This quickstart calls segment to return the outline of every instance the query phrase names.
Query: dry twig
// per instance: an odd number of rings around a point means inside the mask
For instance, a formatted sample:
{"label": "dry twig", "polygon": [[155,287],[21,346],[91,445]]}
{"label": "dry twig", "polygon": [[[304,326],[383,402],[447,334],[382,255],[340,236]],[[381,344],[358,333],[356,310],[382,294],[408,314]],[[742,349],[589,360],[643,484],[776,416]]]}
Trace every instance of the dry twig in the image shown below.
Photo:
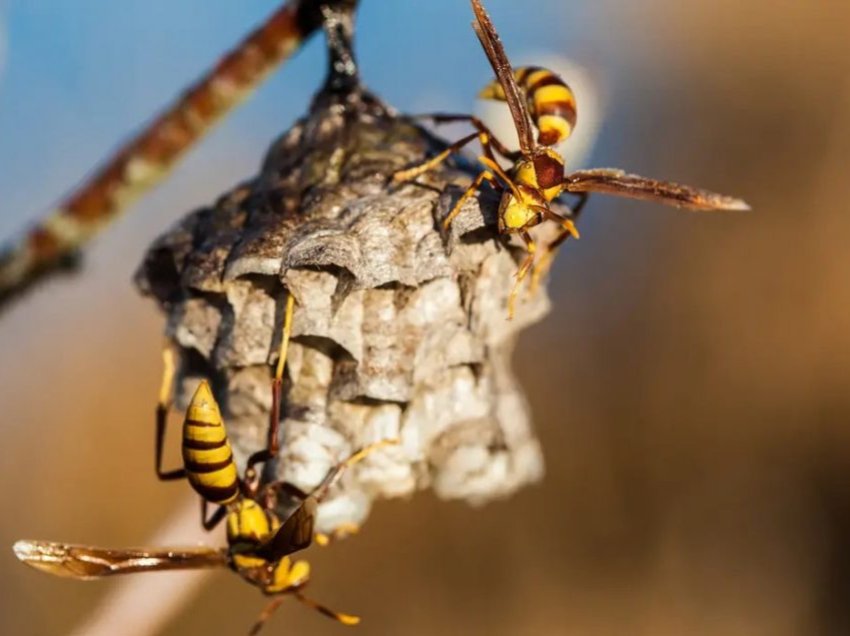
{"label": "dry twig", "polygon": [[128,142],[68,196],[47,216],[0,250],[0,306],[46,277],[76,267],[80,250],[134,200],[158,184],[176,165],[185,153],[204,137],[214,125],[251,93],[272,70],[298,50],[305,40],[322,26],[322,6],[355,6],[358,0],[290,0],[285,3],[154,120]]}

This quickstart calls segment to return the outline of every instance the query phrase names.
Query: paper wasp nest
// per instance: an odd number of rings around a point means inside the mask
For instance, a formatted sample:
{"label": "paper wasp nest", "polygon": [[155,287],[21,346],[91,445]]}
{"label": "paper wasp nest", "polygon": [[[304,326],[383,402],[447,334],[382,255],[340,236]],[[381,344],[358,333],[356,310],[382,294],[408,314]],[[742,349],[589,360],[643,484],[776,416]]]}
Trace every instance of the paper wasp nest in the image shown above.
{"label": "paper wasp nest", "polygon": [[398,497],[430,486],[441,497],[479,502],[505,495],[542,476],[542,458],[524,397],[509,365],[517,331],[544,316],[549,303],[544,290],[522,300],[515,320],[507,321],[505,304],[521,252],[499,240],[496,228],[498,197],[489,193],[472,199],[446,234],[440,223],[470,177],[462,168],[446,166],[420,179],[425,185],[388,186],[392,173],[442,149],[442,143],[360,91],[343,99],[319,98],[309,115],[273,144],[258,177],[227,192],[216,204],[190,214],[152,245],[138,274],[138,285],[161,304],[168,316],[168,334],[181,351],[176,406],[183,410],[200,377],[210,378],[223,411],[237,459],[243,466],[247,456],[265,445],[271,399],[270,378],[276,360],[287,289],[297,301],[283,398],[282,449],[272,475],[306,491],[318,484],[332,465],[363,445],[387,438],[400,438],[401,444],[376,451],[346,474],[320,508],[319,525],[323,531],[364,519],[375,497]]}

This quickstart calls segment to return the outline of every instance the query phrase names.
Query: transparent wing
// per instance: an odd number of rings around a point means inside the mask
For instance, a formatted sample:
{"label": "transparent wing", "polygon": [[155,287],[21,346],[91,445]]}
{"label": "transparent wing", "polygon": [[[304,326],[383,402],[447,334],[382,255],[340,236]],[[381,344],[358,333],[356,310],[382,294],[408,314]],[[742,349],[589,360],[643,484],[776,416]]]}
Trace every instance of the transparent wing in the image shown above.
{"label": "transparent wing", "polygon": [[51,542],[22,540],[15,543],[13,549],[18,559],[30,566],[56,576],[85,580],[95,579],[118,574],[149,571],[179,570],[209,568],[227,565],[227,553],[225,549],[202,548],[165,548],[111,549]]}
{"label": "transparent wing", "polygon": [[750,206],[741,199],[675,183],[661,181],[627,173],[617,169],[592,169],[572,173],[565,178],[565,191],[575,193],[602,193],[631,198],[653,201],[673,206],[703,211],[718,210],[749,210]]}

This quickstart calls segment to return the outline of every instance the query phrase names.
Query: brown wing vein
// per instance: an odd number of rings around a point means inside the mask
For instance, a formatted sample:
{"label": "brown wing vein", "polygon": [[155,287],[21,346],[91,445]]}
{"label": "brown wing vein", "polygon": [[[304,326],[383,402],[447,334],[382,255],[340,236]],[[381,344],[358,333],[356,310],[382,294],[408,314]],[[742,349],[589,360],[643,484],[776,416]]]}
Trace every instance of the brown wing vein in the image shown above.
{"label": "brown wing vein", "polygon": [[315,517],[317,508],[317,500],[309,495],[304,501],[287,519],[271,539],[257,551],[258,555],[271,561],[276,561],[295,552],[305,549],[312,543],[313,538]]}
{"label": "brown wing vein", "polygon": [[17,558],[32,567],[57,576],[86,580],[121,574],[149,571],[184,570],[216,567],[227,565],[227,555],[225,549],[203,548],[147,548],[115,549],[37,541],[18,541],[13,548]]}
{"label": "brown wing vein", "polygon": [[575,172],[567,176],[565,182],[565,191],[575,193],[601,193],[657,202],[698,211],[722,210],[737,211],[750,209],[749,205],[740,199],[684,185],[652,179],[627,173],[617,169],[592,169]]}

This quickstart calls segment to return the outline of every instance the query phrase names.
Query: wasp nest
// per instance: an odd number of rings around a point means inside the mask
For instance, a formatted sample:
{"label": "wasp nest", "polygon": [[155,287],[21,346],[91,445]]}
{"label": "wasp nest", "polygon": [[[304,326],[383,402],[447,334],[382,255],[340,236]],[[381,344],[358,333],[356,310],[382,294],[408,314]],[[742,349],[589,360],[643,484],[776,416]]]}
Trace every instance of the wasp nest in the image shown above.
{"label": "wasp nest", "polygon": [[318,99],[310,113],[271,147],[259,176],[223,195],[215,205],[192,213],[152,245],[138,274],[138,285],[161,304],[168,316],[167,333],[181,353],[176,405],[184,409],[199,379],[208,377],[221,404],[238,462],[265,445],[271,401],[270,378],[277,354],[287,293],[297,301],[284,390],[281,452],[268,478],[283,479],[309,492],[335,463],[357,449],[381,439],[398,438],[401,444],[380,449],[346,473],[319,509],[318,527],[325,530],[363,521],[375,497],[399,497],[430,486],[439,497],[481,502],[505,495],[542,476],[542,458],[522,392],[509,366],[517,331],[544,316],[549,304],[544,290],[523,299],[513,322],[506,319],[506,301],[522,252],[500,239],[496,229],[498,197],[488,193],[471,199],[446,233],[440,223],[469,181],[470,170],[455,163],[430,172],[419,184],[389,187],[391,174],[443,149],[445,145],[360,90],[343,98]]}

